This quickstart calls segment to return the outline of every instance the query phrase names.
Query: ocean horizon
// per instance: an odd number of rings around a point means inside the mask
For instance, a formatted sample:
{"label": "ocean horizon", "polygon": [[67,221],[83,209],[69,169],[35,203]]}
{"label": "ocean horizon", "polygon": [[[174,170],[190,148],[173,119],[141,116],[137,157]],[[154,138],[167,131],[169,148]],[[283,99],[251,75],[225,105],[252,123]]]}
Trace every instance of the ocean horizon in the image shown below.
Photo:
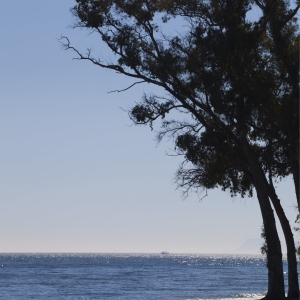
{"label": "ocean horizon", "polygon": [[[162,299],[186,300],[207,299],[261,299],[267,291],[267,272],[265,259],[262,255],[228,254],[189,254],[133,253],[0,253],[0,275],[1,299],[114,299],[118,300],[133,299],[147,300]],[[286,260],[284,260],[285,282],[287,279],[287,267]]]}

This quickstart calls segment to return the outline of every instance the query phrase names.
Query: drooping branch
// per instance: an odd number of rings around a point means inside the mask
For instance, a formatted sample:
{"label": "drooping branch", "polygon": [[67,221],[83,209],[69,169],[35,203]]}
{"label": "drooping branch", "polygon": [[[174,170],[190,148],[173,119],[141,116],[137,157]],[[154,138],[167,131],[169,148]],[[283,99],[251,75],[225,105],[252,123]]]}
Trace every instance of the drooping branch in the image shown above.
{"label": "drooping branch", "polygon": [[111,93],[118,92],[118,93],[123,92],[128,90],[134,86],[138,84],[144,83],[147,81],[138,81],[140,82],[136,82],[131,85],[128,87],[124,89],[118,90],[114,90],[107,93]]}

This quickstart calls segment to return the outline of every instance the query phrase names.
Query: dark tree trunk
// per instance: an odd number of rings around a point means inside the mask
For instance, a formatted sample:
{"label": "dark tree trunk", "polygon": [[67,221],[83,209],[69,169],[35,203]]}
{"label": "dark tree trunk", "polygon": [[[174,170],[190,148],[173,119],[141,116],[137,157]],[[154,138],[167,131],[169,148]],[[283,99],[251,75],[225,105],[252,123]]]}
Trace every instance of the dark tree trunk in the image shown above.
{"label": "dark tree trunk", "polygon": [[288,272],[288,297],[293,297],[299,299],[299,286],[298,279],[297,264],[296,251],[293,234],[288,220],[286,217],[276,193],[273,187],[269,187],[269,194],[277,215],[281,224],[285,238],[287,247]]}
{"label": "dark tree trunk", "polygon": [[[297,264],[296,251],[293,234],[288,220],[284,212],[279,199],[273,186],[267,182],[266,178],[264,181],[265,187],[269,192],[269,197],[271,200],[275,209],[277,215],[279,219],[285,237],[287,248],[288,270],[288,297],[295,298],[299,299],[299,286],[298,279]],[[244,172],[251,182],[253,183],[253,176],[249,172],[244,170]]]}
{"label": "dark tree trunk", "polygon": [[242,140],[243,149],[246,157],[249,163],[250,169],[253,176],[253,182],[256,190],[259,203],[261,210],[266,237],[266,241],[268,248],[267,256],[268,278],[268,292],[265,298],[267,300],[285,299],[284,282],[281,247],[280,240],[277,231],[273,210],[270,203],[268,192],[268,190],[264,184],[265,176],[246,138],[244,137]]}
{"label": "dark tree trunk", "polygon": [[281,246],[277,231],[274,215],[268,197],[266,197],[265,193],[261,187],[256,187],[257,194],[262,214],[263,222],[265,230],[266,238],[266,242],[268,247],[267,256],[268,278],[268,292],[265,298],[267,300],[272,300],[283,299],[285,296],[284,285],[284,281],[282,261],[282,257]]}

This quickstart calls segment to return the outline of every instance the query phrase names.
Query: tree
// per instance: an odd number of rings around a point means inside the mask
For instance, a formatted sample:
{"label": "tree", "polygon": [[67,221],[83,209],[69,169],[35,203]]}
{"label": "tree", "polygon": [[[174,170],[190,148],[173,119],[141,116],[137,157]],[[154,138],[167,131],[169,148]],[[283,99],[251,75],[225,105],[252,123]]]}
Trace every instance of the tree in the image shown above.
{"label": "tree", "polygon": [[[152,124],[159,119],[163,119],[158,139],[168,135],[174,138],[177,154],[184,155],[185,159],[177,174],[179,186],[190,188],[204,187],[209,189],[218,186],[243,195],[256,191],[261,210],[266,237],[269,281],[267,299],[279,299],[284,297],[284,290],[281,249],[270,199],[273,204],[284,231],[288,246],[289,266],[289,296],[299,296],[297,270],[295,266],[295,247],[289,224],[282,209],[272,181],[293,174],[298,202],[300,197],[297,193],[299,164],[297,157],[299,134],[295,126],[299,120],[298,88],[295,69],[290,56],[294,57],[298,47],[296,40],[298,33],[294,17],[299,7],[292,9],[287,1],[216,0],[159,0],[151,1],[129,0],[125,1],[99,0],[76,0],[77,5],[71,10],[77,19],[76,27],[87,28],[100,35],[103,41],[117,57],[115,63],[106,63],[91,56],[91,50],[85,56],[72,46],[65,37],[64,48],[74,50],[78,55],[78,59],[90,61],[100,67],[110,69],[137,80],[134,84],[146,82],[164,88],[166,96],[144,95],[143,100],[129,111],[130,116],[136,124]],[[170,36],[162,32],[163,25],[173,18],[185,22],[186,30]],[[246,14],[255,5],[261,9],[263,15],[256,21],[249,21]],[[190,119],[168,117],[174,111],[179,112]]]}

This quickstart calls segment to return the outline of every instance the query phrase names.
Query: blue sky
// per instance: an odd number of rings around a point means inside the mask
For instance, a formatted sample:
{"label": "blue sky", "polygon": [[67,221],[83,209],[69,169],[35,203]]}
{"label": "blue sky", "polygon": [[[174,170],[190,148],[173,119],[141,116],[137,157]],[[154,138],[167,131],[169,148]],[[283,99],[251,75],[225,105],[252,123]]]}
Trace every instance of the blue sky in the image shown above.
{"label": "blue sky", "polygon": [[[112,57],[96,38],[92,38],[86,31],[71,30],[68,26],[73,22],[69,10],[75,1],[3,0],[0,4],[1,39],[0,72],[1,85],[0,102],[0,252],[160,252],[164,250],[179,253],[231,252],[236,249],[248,238],[259,238],[262,221],[256,198],[251,199],[231,198],[228,193],[217,190],[212,191],[201,202],[195,194],[184,200],[172,181],[181,158],[168,157],[165,152],[172,147],[171,143],[163,142],[157,148],[154,133],[149,128],[132,126],[128,116],[120,107],[127,108],[140,98],[144,91],[152,91],[150,86],[139,86],[123,93],[108,94],[109,91],[126,87],[130,81],[117,74],[96,67],[88,63],[71,60],[74,54],[62,50],[57,39],[62,35],[67,35],[75,46],[81,49],[91,46],[105,57]],[[293,185],[289,179],[280,189],[280,195],[288,216],[292,224],[297,211],[293,208],[295,201]]]}

